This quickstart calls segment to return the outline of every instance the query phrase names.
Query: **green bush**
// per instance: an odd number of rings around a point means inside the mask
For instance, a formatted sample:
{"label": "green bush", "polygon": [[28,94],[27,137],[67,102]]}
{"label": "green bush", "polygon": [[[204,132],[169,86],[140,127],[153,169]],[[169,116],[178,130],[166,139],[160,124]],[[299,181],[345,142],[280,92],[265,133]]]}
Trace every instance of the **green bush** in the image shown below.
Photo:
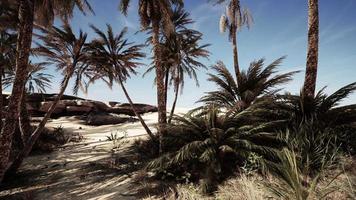
{"label": "green bush", "polygon": [[[202,179],[202,188],[203,192],[210,193],[216,188],[216,184],[226,175],[230,175],[235,171],[238,164],[242,165],[251,154],[253,152],[266,158],[273,159],[275,154],[275,149],[267,145],[270,144],[282,144],[282,142],[275,137],[275,134],[263,132],[248,131],[252,124],[251,120],[246,120],[245,114],[252,112],[248,110],[231,115],[222,112],[218,109],[213,107],[208,107],[192,111],[183,116],[176,116],[173,123],[167,129],[167,133],[164,137],[164,141],[166,153],[149,163],[148,168],[153,170],[159,174],[170,172],[172,177],[181,176],[188,173],[191,174],[192,178]],[[257,123],[256,126],[261,126],[261,123]]]}

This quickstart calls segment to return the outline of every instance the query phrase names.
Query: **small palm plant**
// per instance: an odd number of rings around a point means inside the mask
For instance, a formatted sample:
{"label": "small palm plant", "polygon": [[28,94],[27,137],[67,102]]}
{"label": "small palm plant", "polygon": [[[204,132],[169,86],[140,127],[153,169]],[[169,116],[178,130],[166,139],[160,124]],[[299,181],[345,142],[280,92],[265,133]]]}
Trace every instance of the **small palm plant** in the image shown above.
{"label": "small palm plant", "polygon": [[209,79],[207,80],[214,82],[218,86],[218,90],[209,92],[199,100],[203,102],[207,104],[213,104],[217,106],[225,108],[230,111],[237,112],[241,111],[247,108],[252,104],[260,97],[264,95],[273,94],[280,90],[276,86],[286,83],[291,80],[292,77],[297,71],[276,75],[276,69],[285,57],[281,57],[264,68],[264,59],[252,62],[247,70],[248,71],[242,71],[239,76],[239,80],[236,82],[231,74],[226,67],[221,61],[212,67],[217,73],[217,75],[213,74],[209,74]]}
{"label": "small palm plant", "polygon": [[127,142],[126,139],[128,137],[128,133],[125,131],[123,131],[121,135],[123,136],[119,136],[119,132],[113,133],[112,131],[110,135],[111,136],[107,136],[107,141],[111,141],[113,144],[113,151],[118,150],[119,150],[121,146]]}
{"label": "small palm plant", "polygon": [[340,106],[341,102],[351,94],[356,91],[356,82],[347,85],[341,88],[330,95],[325,94],[325,88],[322,89],[313,97],[306,96],[302,91],[300,95],[292,95],[288,94],[284,95],[278,95],[277,100],[273,106],[276,105],[278,106],[280,111],[286,111],[282,113],[287,113],[291,116],[288,116],[290,120],[294,124],[304,124],[304,123],[312,120],[317,121],[321,125],[325,127],[331,127],[344,126],[351,125],[356,122],[356,104],[346,105]]}
{"label": "small palm plant", "polygon": [[252,151],[259,155],[263,155],[269,158],[273,158],[274,149],[267,144],[277,144],[281,142],[271,134],[263,132],[253,133],[247,130],[252,120],[245,118],[245,112],[233,115],[227,115],[223,113],[218,109],[214,107],[209,108],[203,108],[192,111],[183,116],[176,116],[171,126],[168,127],[167,134],[164,139],[167,153],[148,164],[148,168],[162,170],[166,170],[173,166],[182,166],[192,164],[199,168],[199,172],[203,171],[203,181],[202,188],[203,192],[209,192],[213,191],[219,179],[223,173],[225,168],[233,168],[238,160],[245,160]]}
{"label": "small palm plant", "polygon": [[303,92],[299,95],[283,94],[285,95],[277,95],[275,99],[266,104],[263,105],[264,110],[270,110],[270,117],[274,118],[278,118],[285,121],[284,124],[280,124],[279,129],[299,130],[309,126],[313,127],[312,129],[317,130],[322,133],[326,131],[328,132],[329,137],[336,137],[335,144],[340,145],[346,150],[352,152],[356,149],[355,143],[356,135],[355,137],[356,125],[356,104],[346,105],[340,105],[342,100],[343,100],[351,94],[356,91],[356,83],[352,83],[341,88],[330,95],[325,94],[323,89],[318,92],[314,97],[310,97],[303,94]]}

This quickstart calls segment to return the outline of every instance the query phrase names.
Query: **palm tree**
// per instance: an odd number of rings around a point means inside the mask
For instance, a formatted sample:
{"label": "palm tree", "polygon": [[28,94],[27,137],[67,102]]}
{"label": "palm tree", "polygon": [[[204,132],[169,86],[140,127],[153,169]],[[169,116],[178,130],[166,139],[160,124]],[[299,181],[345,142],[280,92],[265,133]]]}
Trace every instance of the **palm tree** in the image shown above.
{"label": "palm tree", "polygon": [[[0,84],[2,83],[2,79],[5,71],[9,69],[14,68],[15,64],[16,48],[16,40],[17,36],[15,32],[17,20],[16,19],[17,14],[16,3],[8,1],[9,0],[5,0],[0,2]],[[0,102],[0,131],[2,128],[2,123],[3,115],[2,117],[3,107],[3,99],[1,96]],[[3,88],[1,84],[0,89],[0,94],[2,95]]]}
{"label": "palm tree", "polygon": [[213,104],[220,107],[223,107],[233,112],[238,112],[247,108],[263,95],[273,94],[279,90],[275,87],[291,80],[291,78],[297,71],[276,75],[276,69],[285,57],[281,57],[270,64],[263,69],[264,59],[252,62],[247,71],[243,71],[240,73],[240,77],[236,83],[233,77],[225,66],[220,60],[213,68],[217,73],[217,75],[209,74],[210,78],[208,80],[213,82],[220,88],[216,91],[208,92],[205,96],[200,99],[200,101],[208,104]]}
{"label": "palm tree", "polygon": [[317,76],[318,60],[319,26],[319,15],[318,0],[308,0],[308,7],[309,5],[308,14],[308,48],[305,79],[303,90],[304,90],[304,94],[309,97],[313,97],[315,94],[316,82]]}
{"label": "palm tree", "polygon": [[[163,29],[165,34],[169,35],[172,31],[173,25],[170,19],[172,12],[171,8],[172,4],[179,5],[183,5],[183,0],[138,0],[139,5],[138,8],[141,26],[145,30],[151,23],[152,29],[152,41],[154,56],[154,60],[156,68],[157,99],[158,109],[158,129],[160,140],[160,146],[162,142],[162,137],[166,123],[166,103],[165,99],[164,74],[165,70],[161,63],[161,50],[159,40],[160,29],[161,30],[160,25],[163,25]],[[127,15],[128,8],[131,1],[129,0],[121,0],[119,8],[120,8],[121,12]],[[162,152],[162,148],[160,148],[160,152]]]}
{"label": "palm tree", "polygon": [[0,156],[0,182],[2,182],[5,172],[8,167],[13,135],[16,127],[17,115],[18,117],[21,99],[28,72],[28,63],[32,40],[33,26],[35,21],[40,25],[51,25],[55,16],[59,16],[63,20],[67,21],[72,17],[72,13],[75,7],[79,8],[83,13],[87,10],[93,11],[92,10],[89,4],[86,0],[73,0],[61,1],[39,0],[18,0],[18,28],[17,32],[18,36],[17,44],[16,65],[15,80],[13,84],[11,95],[9,99],[9,104],[7,110],[7,114],[4,125],[1,130],[0,143],[0,152],[3,152]]}
{"label": "palm tree", "polygon": [[203,192],[212,192],[216,184],[224,169],[229,168],[233,169],[237,165],[233,165],[230,161],[237,158],[245,160],[252,151],[260,155],[264,155],[268,158],[273,158],[274,147],[268,144],[277,144],[281,142],[274,135],[262,131],[254,133],[245,128],[251,125],[263,125],[260,123],[255,123],[246,116],[247,112],[243,112],[233,115],[226,115],[214,106],[206,108],[194,110],[183,116],[175,116],[172,124],[168,126],[168,132],[164,139],[167,146],[167,153],[149,163],[148,168],[156,170],[168,170],[186,166],[192,163],[199,169],[198,173],[203,175],[204,179]]}
{"label": "palm tree", "polygon": [[250,27],[253,22],[253,19],[248,9],[244,8],[241,8],[240,4],[240,0],[231,0],[227,7],[226,8],[226,13],[221,16],[220,21],[220,31],[225,33],[226,29],[228,29],[229,35],[229,40],[232,41],[233,47],[234,68],[235,70],[236,79],[238,79],[240,73],[240,69],[238,59],[237,33],[243,26],[247,26],[247,28],[251,28]]}
{"label": "palm tree", "polygon": [[343,100],[356,91],[356,83],[352,83],[343,87],[329,95],[325,94],[323,89],[317,92],[313,98],[308,97],[301,92],[301,94],[297,95],[286,94],[277,96],[275,101],[263,106],[265,109],[269,109],[273,114],[269,117],[284,120],[285,122],[278,129],[282,129],[298,130],[312,123],[314,130],[320,130],[320,132],[329,132],[329,137],[336,136],[337,140],[335,145],[343,147],[347,151],[355,151],[355,145],[354,141],[356,128],[356,104],[344,105],[340,105]]}
{"label": "palm tree", "polygon": [[[30,70],[22,96],[20,109],[19,122],[19,126],[22,138],[23,145],[27,141],[31,134],[33,129],[30,123],[30,116],[27,110],[26,103],[28,94],[36,92],[41,93],[45,93],[47,88],[50,88],[51,84],[51,80],[53,76],[49,74],[43,72],[48,64],[48,63],[44,62],[38,63],[34,63],[34,64],[30,62],[29,65]],[[2,83],[3,87],[6,88],[10,86],[13,82],[15,77],[14,70],[7,70],[5,77]]]}
{"label": "palm tree", "polygon": [[80,31],[77,37],[68,24],[64,24],[61,29],[53,26],[52,29],[40,29],[43,34],[38,36],[42,43],[37,43],[38,47],[34,49],[35,54],[45,57],[50,64],[56,65],[57,69],[61,71],[64,76],[61,85],[60,90],[50,107],[39,124],[27,140],[23,149],[16,157],[9,170],[9,173],[14,173],[20,166],[24,158],[29,154],[48,120],[55,109],[59,101],[63,95],[67,87],[70,80],[76,71],[81,71],[83,67],[87,67],[87,56],[85,50],[87,34]]}
{"label": "palm tree", "polygon": [[109,78],[108,82],[111,88],[113,80],[119,83],[126,97],[130,104],[132,109],[145,129],[147,133],[152,139],[156,139],[155,137],[140,115],[137,111],[124,85],[125,81],[130,78],[131,74],[136,74],[136,68],[142,64],[137,62],[137,60],[145,57],[145,54],[140,51],[145,46],[141,45],[134,45],[126,40],[125,35],[128,29],[123,29],[118,35],[114,35],[111,25],[107,25],[107,29],[106,34],[99,29],[92,25],[91,28],[96,32],[99,37],[91,42],[88,47],[91,64],[96,67],[99,74],[102,74],[102,77],[95,77],[102,79],[105,77]]}
{"label": "palm tree", "polygon": [[[174,25],[174,32],[168,37],[161,34],[162,63],[165,68],[165,89],[166,103],[167,101],[168,86],[173,83],[174,87],[174,99],[169,118],[168,119],[168,123],[170,123],[172,119],[177,101],[179,92],[183,91],[185,75],[195,80],[198,87],[199,85],[196,72],[199,68],[206,68],[206,66],[197,59],[209,57],[209,53],[206,49],[209,45],[207,44],[203,45],[199,45],[200,40],[202,40],[202,34],[198,31],[187,27],[195,22],[190,19],[189,13],[181,7],[174,9],[171,19]],[[156,66],[152,65],[145,73],[145,74],[154,70]]]}
{"label": "palm tree", "polygon": [[200,34],[198,35],[191,35],[183,36],[180,40],[180,50],[176,56],[179,58],[177,63],[170,68],[172,81],[174,85],[174,93],[175,91],[174,99],[170,114],[168,121],[170,123],[172,119],[176,105],[178,97],[178,93],[183,91],[184,81],[186,73],[189,78],[193,78],[199,87],[199,83],[197,78],[196,71],[200,68],[206,68],[204,64],[197,60],[201,58],[206,58],[209,56],[209,52],[205,48],[209,45],[198,45],[198,43],[201,39],[202,35]]}
{"label": "palm tree", "polygon": [[[7,71],[14,67],[15,63],[14,64],[15,59],[16,49],[16,34],[12,33],[9,32],[5,30],[1,30],[0,35],[0,84],[1,82],[0,89],[0,94],[2,95],[3,86],[2,84],[3,80],[2,80],[5,73]],[[0,102],[0,129],[2,126],[2,121],[3,115],[2,117],[3,107],[3,99],[1,95]]]}
{"label": "palm tree", "polygon": [[[258,115],[271,120],[276,120],[280,122],[277,127],[271,127],[272,130],[279,131],[289,138],[288,143],[292,144],[295,139],[303,136],[306,142],[298,140],[298,145],[304,144],[315,146],[308,147],[306,151],[310,151],[311,148],[319,149],[320,144],[331,144],[339,148],[348,153],[354,153],[356,149],[355,141],[356,135],[354,134],[356,131],[356,104],[346,104],[342,105],[342,101],[356,91],[356,83],[351,83],[341,88],[329,95],[324,92],[324,89],[319,90],[313,98],[308,97],[303,94],[303,89],[299,95],[293,95],[289,93],[283,94],[277,94],[252,105],[254,107],[260,110]],[[324,140],[328,142],[321,143],[321,140]],[[313,140],[317,140],[319,141],[311,142]],[[333,139],[333,141],[328,140]]]}
{"label": "palm tree", "polygon": [[17,22],[18,22],[17,18],[18,14],[18,2],[16,1],[4,0],[0,2],[0,30],[1,32],[10,30],[13,31],[16,29]]}

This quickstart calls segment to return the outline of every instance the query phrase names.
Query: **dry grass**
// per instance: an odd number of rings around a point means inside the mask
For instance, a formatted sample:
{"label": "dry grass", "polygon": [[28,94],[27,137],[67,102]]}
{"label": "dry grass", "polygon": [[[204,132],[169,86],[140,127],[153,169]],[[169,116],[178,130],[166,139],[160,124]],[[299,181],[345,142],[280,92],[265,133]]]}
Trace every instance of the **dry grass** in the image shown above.
{"label": "dry grass", "polygon": [[268,192],[264,186],[264,184],[266,180],[263,180],[262,177],[255,175],[250,176],[242,175],[242,176],[228,180],[222,185],[219,188],[216,194],[216,199],[222,199],[231,200],[235,199],[246,200],[261,200],[265,199],[270,196]]}
{"label": "dry grass", "polygon": [[[173,199],[186,200],[254,200],[275,199],[272,194],[267,186],[273,184],[284,184],[272,177],[264,177],[254,174],[250,176],[244,175],[230,179],[224,182],[212,196],[205,196],[200,193],[198,186],[191,184],[180,184],[175,187],[170,188],[163,196],[149,196],[144,199],[148,200],[159,199],[175,200]],[[332,200],[335,199],[339,200],[348,199],[356,199],[356,178],[355,174],[346,173],[338,177],[330,186],[334,190],[323,199],[328,199]],[[323,188],[326,184],[330,182],[330,178],[325,178],[320,184],[316,192],[320,191],[319,189]],[[317,200],[320,194],[314,193],[307,200]]]}

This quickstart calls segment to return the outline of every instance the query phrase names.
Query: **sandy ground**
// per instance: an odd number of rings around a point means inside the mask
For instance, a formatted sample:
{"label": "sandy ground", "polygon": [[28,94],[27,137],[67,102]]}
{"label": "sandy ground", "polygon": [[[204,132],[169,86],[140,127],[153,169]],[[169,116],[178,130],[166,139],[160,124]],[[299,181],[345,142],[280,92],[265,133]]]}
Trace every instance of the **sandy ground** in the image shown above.
{"label": "sandy ground", "polygon": [[[83,199],[87,200],[102,199],[138,199],[135,195],[135,186],[131,182],[131,176],[133,172],[123,172],[114,168],[109,169],[101,167],[100,163],[109,161],[111,159],[113,143],[106,139],[112,133],[116,133],[121,136],[125,130],[129,138],[145,137],[145,132],[139,122],[120,124],[120,125],[90,126],[84,125],[72,117],[64,117],[50,121],[46,127],[56,127],[61,126],[67,131],[80,133],[84,138],[80,143],[69,143],[57,150],[51,153],[31,156],[26,159],[19,173],[20,175],[8,186],[0,192],[0,199],[10,199],[9,195],[11,195],[11,199],[48,199]],[[149,113],[142,116],[153,131],[157,120],[157,113]],[[188,109],[177,109],[177,113],[184,113]]]}

